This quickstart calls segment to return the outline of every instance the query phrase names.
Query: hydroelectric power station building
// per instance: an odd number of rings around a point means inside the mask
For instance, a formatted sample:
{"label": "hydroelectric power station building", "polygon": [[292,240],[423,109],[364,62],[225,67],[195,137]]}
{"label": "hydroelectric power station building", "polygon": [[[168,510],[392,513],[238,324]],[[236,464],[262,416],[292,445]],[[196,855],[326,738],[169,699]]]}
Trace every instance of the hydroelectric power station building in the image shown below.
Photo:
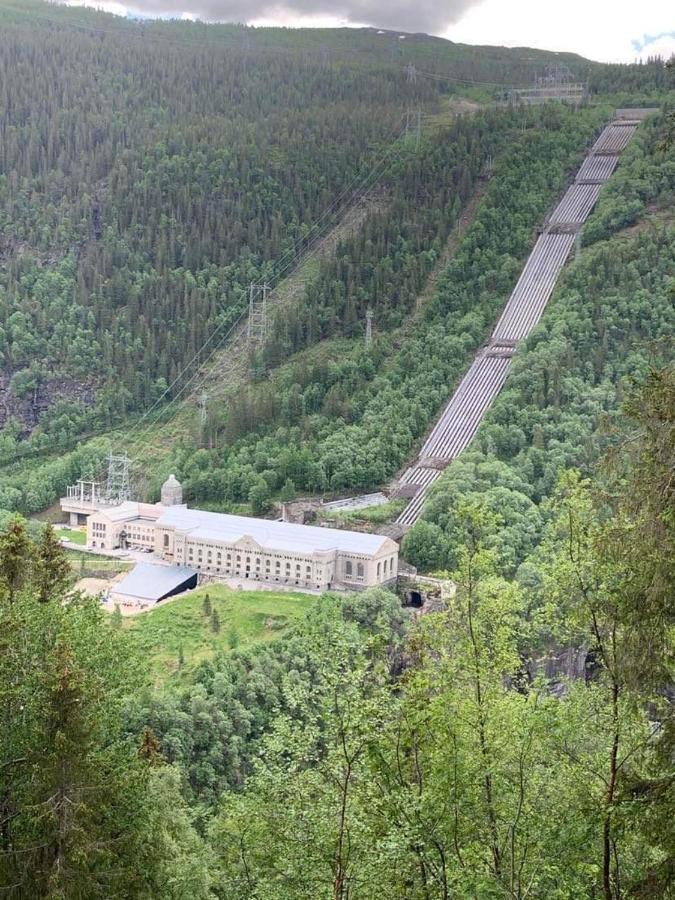
{"label": "hydroelectric power station building", "polygon": [[87,516],[87,546],[92,549],[112,550],[122,548],[145,550],[167,563],[192,569],[215,580],[245,580],[315,591],[334,589],[357,589],[394,582],[398,572],[398,544],[386,536],[202,511],[183,505],[180,483],[172,475],[162,488],[161,503],[150,504],[127,501],[116,506],[102,506]]}

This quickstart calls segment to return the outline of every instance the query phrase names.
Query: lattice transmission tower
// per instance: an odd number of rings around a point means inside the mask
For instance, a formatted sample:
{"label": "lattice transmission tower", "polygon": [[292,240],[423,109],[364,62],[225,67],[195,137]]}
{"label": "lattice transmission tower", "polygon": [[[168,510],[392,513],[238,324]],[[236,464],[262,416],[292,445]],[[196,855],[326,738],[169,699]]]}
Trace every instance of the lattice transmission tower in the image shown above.
{"label": "lattice transmission tower", "polygon": [[109,503],[121,503],[130,499],[131,495],[130,472],[130,460],[126,452],[122,454],[114,454],[111,452],[108,457],[108,469],[106,485],[106,501]]}
{"label": "lattice transmission tower", "polygon": [[374,314],[372,309],[368,308],[366,311],[366,322],[365,343],[368,348],[372,343],[372,325]]}
{"label": "lattice transmission tower", "polygon": [[267,335],[267,295],[270,289],[268,283],[254,283],[252,282],[249,287],[249,310],[247,326],[247,336],[250,341],[263,341]]}

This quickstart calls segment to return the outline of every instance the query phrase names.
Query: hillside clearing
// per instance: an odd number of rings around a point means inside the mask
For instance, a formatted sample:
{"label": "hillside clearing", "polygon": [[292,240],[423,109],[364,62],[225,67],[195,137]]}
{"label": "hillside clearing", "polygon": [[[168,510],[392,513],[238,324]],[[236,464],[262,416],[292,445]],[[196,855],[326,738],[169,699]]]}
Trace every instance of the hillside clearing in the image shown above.
{"label": "hillside clearing", "polygon": [[[148,661],[153,683],[158,684],[180,680],[198,665],[221,652],[250,647],[258,643],[270,641],[284,633],[295,621],[299,620],[316,598],[305,594],[267,591],[235,591],[221,585],[208,585],[140,616],[124,619],[122,627],[132,635]],[[217,613],[218,630],[214,630],[213,611]],[[209,603],[212,613],[207,612]]]}

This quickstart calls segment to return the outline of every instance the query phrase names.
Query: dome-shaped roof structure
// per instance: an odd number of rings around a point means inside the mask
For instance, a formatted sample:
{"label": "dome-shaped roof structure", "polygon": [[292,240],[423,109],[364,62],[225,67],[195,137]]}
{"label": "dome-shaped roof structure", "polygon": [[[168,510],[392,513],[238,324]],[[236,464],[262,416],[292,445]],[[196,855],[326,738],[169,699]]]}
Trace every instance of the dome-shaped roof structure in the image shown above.
{"label": "dome-shaped roof structure", "polygon": [[167,506],[182,505],[182,485],[172,473],[161,488],[161,504]]}

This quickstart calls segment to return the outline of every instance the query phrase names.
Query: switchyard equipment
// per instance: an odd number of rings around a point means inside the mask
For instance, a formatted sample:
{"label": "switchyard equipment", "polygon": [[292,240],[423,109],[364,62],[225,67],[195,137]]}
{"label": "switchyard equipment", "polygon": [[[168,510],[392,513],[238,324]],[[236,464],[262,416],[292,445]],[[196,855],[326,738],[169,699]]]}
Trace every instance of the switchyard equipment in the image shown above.
{"label": "switchyard equipment", "polygon": [[506,96],[506,104],[511,105],[535,105],[555,101],[578,105],[583,102],[587,94],[587,83],[574,80],[573,74],[565,64],[557,63],[547,67],[544,75],[536,77],[533,84],[526,88],[514,88],[507,91]]}
{"label": "switchyard equipment", "polygon": [[410,501],[397,520],[397,524],[408,528],[420,517],[430,486],[436,482],[445,468],[469,446],[485,414],[505,383],[513,357],[520,342],[526,338],[539,321],[554,289],[559,275],[598,197],[602,185],[610,178],[616,167],[619,155],[627,145],[641,120],[656,110],[642,109],[617,111],[615,118],[605,127],[583,162],[574,180],[546,222],[486,347],[479,351],[465,376],[433,427],[416,460],[403,474],[398,484],[397,495]]}

